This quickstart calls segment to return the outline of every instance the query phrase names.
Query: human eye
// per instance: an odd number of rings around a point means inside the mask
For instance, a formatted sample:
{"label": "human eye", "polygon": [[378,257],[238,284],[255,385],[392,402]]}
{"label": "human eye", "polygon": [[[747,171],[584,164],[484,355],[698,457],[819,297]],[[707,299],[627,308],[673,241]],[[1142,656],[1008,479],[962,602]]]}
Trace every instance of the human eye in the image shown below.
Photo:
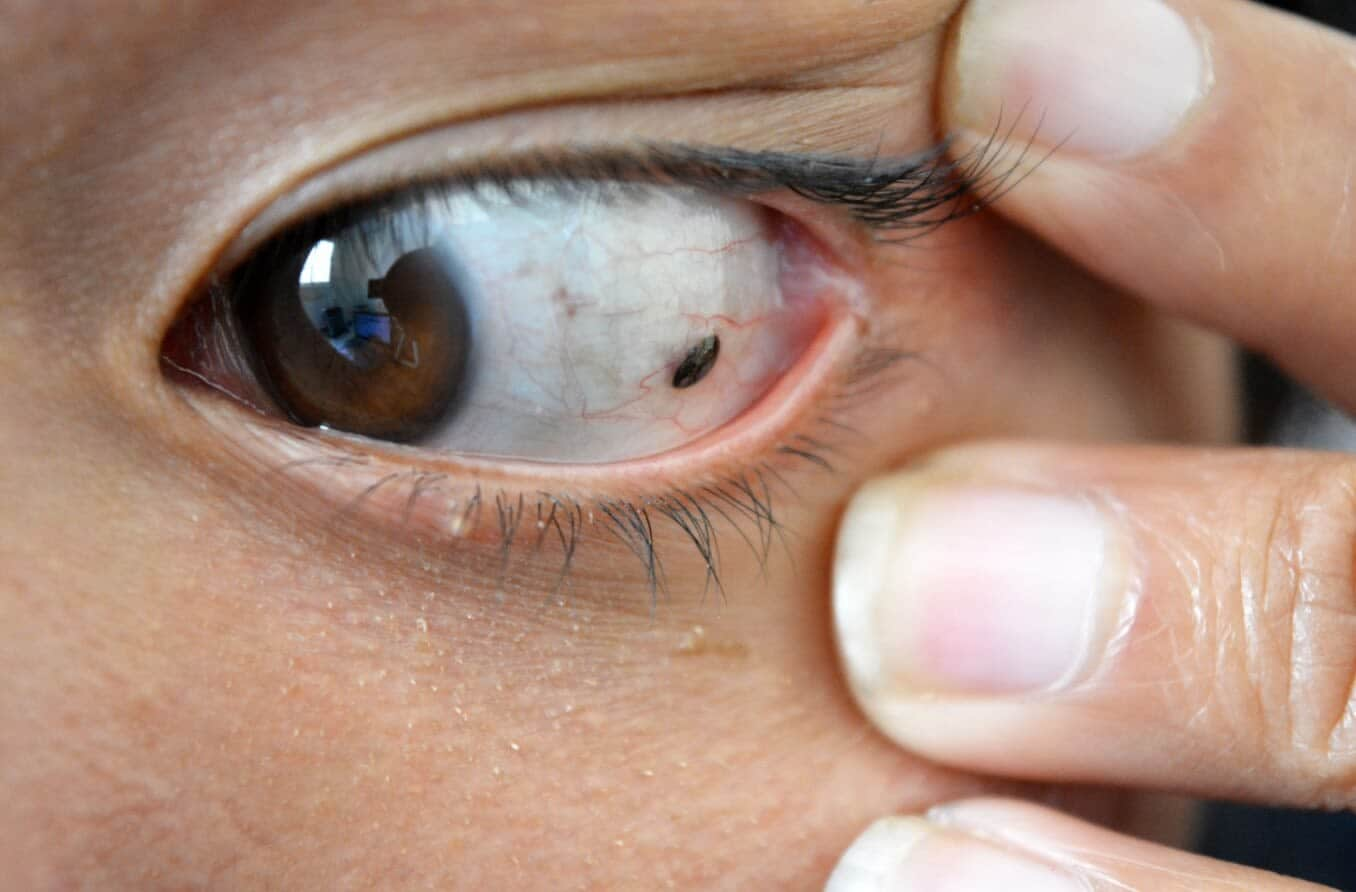
{"label": "human eye", "polygon": [[[788,475],[830,469],[834,421],[804,411],[851,376],[865,325],[845,252],[829,245],[797,209],[827,206],[883,239],[929,231],[973,206],[974,183],[937,149],[889,162],[699,147],[646,145],[507,156],[452,174],[424,177],[318,210],[291,211],[285,223],[233,252],[170,331],[161,356],[165,369],[204,405],[203,385],[258,413],[250,448],[269,452],[266,464],[338,506],[443,539],[497,542],[505,566],[514,544],[552,542],[567,573],[582,541],[608,538],[639,557],[653,591],[664,583],[655,527],[666,525],[699,554],[717,585],[719,537],[730,531],[765,558],[779,535],[774,490],[789,489]],[[205,412],[220,419],[223,408],[207,402]]]}
{"label": "human eye", "polygon": [[787,371],[823,326],[816,288],[798,276],[768,208],[687,188],[599,182],[567,185],[542,179],[503,184],[425,186],[395,200],[307,221],[260,249],[222,283],[221,311],[209,324],[231,326],[261,394],[298,424],[459,454],[551,462],[598,463],[648,457],[687,444],[739,416]]}

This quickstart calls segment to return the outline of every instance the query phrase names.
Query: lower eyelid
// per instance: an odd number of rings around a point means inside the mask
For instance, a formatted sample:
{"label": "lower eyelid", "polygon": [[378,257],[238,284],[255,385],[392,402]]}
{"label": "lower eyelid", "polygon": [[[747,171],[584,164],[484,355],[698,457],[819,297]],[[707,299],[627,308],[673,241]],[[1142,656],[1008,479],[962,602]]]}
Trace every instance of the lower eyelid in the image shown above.
{"label": "lower eyelid", "polygon": [[[553,589],[585,562],[596,565],[599,547],[610,555],[630,555],[630,573],[655,594],[675,580],[660,573],[671,546],[689,549],[688,559],[706,563],[709,576],[699,589],[719,584],[719,538],[752,549],[759,562],[767,561],[782,502],[802,474],[823,472],[833,459],[822,452],[835,432],[817,429],[835,388],[841,388],[861,348],[865,325],[841,299],[851,282],[826,275],[820,285],[837,289],[823,296],[827,311],[819,334],[797,364],[757,404],[738,419],[689,446],[653,458],[608,465],[548,465],[433,456],[417,448],[385,445],[328,431],[308,430],[265,415],[243,417],[239,406],[199,390],[184,391],[220,449],[244,458],[256,485],[247,487],[263,506],[261,516],[295,529],[299,524],[386,543],[383,549],[439,556],[463,574],[488,575],[489,591]],[[533,584],[505,582],[529,572]]]}
{"label": "lower eyelid", "polygon": [[[649,458],[606,464],[558,464],[506,461],[470,456],[445,456],[417,447],[381,443],[328,430],[298,428],[280,419],[261,417],[253,420],[254,435],[247,447],[268,468],[296,468],[288,475],[299,481],[307,476],[300,469],[317,466],[344,469],[343,493],[332,492],[336,481],[327,472],[324,498],[340,503],[394,473],[414,480],[418,475],[435,476],[447,481],[477,481],[484,488],[512,493],[564,488],[640,499],[696,479],[717,478],[757,459],[791,436],[820,403],[856,349],[862,328],[861,320],[841,307],[827,312],[819,331],[795,366],[739,418],[686,446]],[[209,394],[190,394],[198,410],[222,435],[237,439],[230,426],[240,423],[238,408]],[[432,533],[442,528],[431,505],[400,521]],[[370,493],[364,498],[375,506],[394,507]]]}

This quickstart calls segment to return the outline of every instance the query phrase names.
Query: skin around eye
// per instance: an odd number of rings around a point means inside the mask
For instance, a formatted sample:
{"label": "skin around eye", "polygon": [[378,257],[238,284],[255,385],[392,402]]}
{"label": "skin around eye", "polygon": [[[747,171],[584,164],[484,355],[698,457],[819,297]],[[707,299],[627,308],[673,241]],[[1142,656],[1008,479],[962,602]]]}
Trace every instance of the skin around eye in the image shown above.
{"label": "skin around eye", "polygon": [[[208,340],[239,344],[262,392],[295,422],[456,454],[548,462],[604,463],[649,457],[681,447],[730,422],[758,401],[799,358],[825,322],[821,306],[785,284],[788,262],[776,212],[752,202],[719,197],[686,187],[592,182],[571,184],[526,181],[507,187],[429,189],[397,206],[359,213],[323,237],[306,225],[266,246],[228,278],[225,318],[208,319]],[[214,372],[189,360],[175,363],[211,381]],[[235,338],[210,334],[213,327],[237,327]]]}

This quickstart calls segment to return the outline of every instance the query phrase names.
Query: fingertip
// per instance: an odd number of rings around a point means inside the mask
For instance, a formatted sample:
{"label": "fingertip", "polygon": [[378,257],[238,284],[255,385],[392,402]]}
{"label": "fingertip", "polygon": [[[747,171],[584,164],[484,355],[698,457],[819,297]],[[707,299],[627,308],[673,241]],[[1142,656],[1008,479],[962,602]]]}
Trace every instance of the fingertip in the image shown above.
{"label": "fingertip", "polygon": [[1068,689],[1101,664],[1113,632],[1123,623],[1127,592],[1133,590],[1125,537],[1107,515],[1084,494],[986,476],[981,466],[958,478],[934,468],[888,475],[867,485],[850,504],[838,534],[833,597],[838,644],[854,690],[869,709],[920,698],[1010,697]]}
{"label": "fingertip", "polygon": [[1035,144],[1093,158],[1118,159],[1142,155],[1173,137],[1212,85],[1209,57],[1191,24],[1162,0],[971,0],[954,30],[943,87],[943,120],[951,133],[998,134],[1018,144]]}
{"label": "fingertip", "polygon": [[1081,879],[1034,854],[942,827],[926,819],[914,817],[888,817],[873,824],[854,841],[836,867],[825,888],[827,892],[976,892],[980,890],[1026,890],[1030,892],[1079,892],[1087,889]]}
{"label": "fingertip", "polygon": [[1030,803],[998,799],[977,799],[942,805],[930,811],[926,817],[886,818],[872,825],[850,846],[827,883],[825,892],[975,892],[1021,890],[1028,892],[1086,892],[1090,890],[1248,890],[1280,892],[1320,889],[1312,884],[1220,861],[1127,836]]}

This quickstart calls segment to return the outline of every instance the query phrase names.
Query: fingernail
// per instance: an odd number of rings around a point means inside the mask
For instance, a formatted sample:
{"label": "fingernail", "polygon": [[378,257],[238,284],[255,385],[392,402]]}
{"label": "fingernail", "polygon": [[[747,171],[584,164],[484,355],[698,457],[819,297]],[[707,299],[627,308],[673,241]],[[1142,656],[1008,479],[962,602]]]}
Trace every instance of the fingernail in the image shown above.
{"label": "fingernail", "polygon": [[1096,156],[1130,157],[1154,148],[1176,132],[1209,87],[1208,60],[1186,20],[1160,0],[971,0],[959,26],[947,84],[950,124],[959,129],[1006,135],[1008,126],[1017,125],[1012,137]]}
{"label": "fingernail", "polygon": [[1088,501],[1038,491],[940,479],[925,472],[886,478],[866,486],[849,507],[840,529],[834,575],[834,613],[839,645],[852,685],[867,707],[924,694],[998,696],[1060,689],[1081,680],[1097,665],[1119,617],[1127,589],[1124,553],[1107,519]]}
{"label": "fingernail", "polygon": [[1021,890],[1025,892],[1073,892],[1087,888],[1076,878],[1031,856],[953,831],[943,830],[920,818],[887,818],[873,824],[849,847],[827,882],[825,892],[979,892]]}

